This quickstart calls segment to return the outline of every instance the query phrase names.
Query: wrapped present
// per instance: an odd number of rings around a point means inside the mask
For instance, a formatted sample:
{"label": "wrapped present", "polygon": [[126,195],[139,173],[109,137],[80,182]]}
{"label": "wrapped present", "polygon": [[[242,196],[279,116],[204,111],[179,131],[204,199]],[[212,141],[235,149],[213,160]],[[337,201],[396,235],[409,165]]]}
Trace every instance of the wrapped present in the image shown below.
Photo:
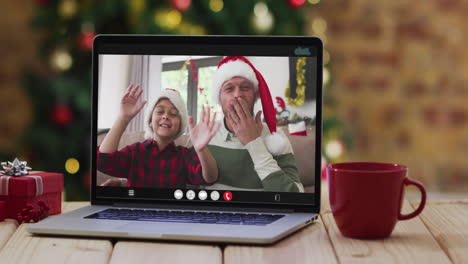
{"label": "wrapped present", "polygon": [[[4,201],[6,204],[6,217],[11,218],[16,218],[17,214],[28,204],[36,205],[41,199],[50,209],[49,214],[57,214],[61,213],[62,192],[64,187],[63,178],[63,174],[59,173],[55,173],[34,171],[28,171],[26,175],[17,175],[11,176],[6,174],[7,170],[6,168],[4,172],[0,172],[0,201]],[[1,165],[5,168],[4,164]]]}
{"label": "wrapped present", "polygon": [[3,221],[5,219],[6,215],[6,202],[2,201],[0,201],[0,221]]}

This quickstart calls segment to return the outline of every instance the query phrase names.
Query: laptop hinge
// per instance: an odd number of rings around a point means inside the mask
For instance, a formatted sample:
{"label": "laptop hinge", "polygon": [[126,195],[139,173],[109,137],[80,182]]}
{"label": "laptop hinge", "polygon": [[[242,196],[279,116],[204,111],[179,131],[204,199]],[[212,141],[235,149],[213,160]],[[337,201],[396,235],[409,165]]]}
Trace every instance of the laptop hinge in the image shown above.
{"label": "laptop hinge", "polygon": [[196,208],[193,206],[158,204],[139,204],[119,203],[115,203],[111,206],[118,207],[141,208],[149,208],[154,209],[158,208],[163,209],[167,209],[190,210],[194,210],[198,211],[202,210],[207,211],[231,211],[254,212],[260,212],[283,213],[293,213],[295,210],[287,209],[261,208],[257,208],[251,207],[247,208],[243,207],[236,207],[228,206],[230,207],[210,206],[196,206]]}

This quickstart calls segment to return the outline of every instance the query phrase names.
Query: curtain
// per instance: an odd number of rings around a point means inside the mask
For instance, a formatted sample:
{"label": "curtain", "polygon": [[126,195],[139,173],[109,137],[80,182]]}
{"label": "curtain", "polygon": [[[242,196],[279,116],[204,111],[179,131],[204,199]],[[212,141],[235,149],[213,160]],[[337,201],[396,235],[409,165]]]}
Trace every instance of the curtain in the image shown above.
{"label": "curtain", "polygon": [[[130,61],[129,80],[129,84],[140,85],[143,92],[139,99],[138,104],[146,100],[148,101],[149,77],[149,55],[132,55]],[[132,120],[127,127],[126,132],[143,131],[144,127],[144,114],[146,105]]]}

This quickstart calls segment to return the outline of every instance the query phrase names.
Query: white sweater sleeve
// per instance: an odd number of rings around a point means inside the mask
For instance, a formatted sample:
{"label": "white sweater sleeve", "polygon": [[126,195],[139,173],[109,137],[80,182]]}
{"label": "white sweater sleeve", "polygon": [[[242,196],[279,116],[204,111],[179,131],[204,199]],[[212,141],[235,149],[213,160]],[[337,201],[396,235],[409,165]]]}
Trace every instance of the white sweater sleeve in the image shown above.
{"label": "white sweater sleeve", "polygon": [[245,146],[249,153],[251,157],[254,164],[254,168],[258,175],[261,181],[269,175],[274,172],[281,170],[276,161],[271,154],[267,149],[261,137],[258,138],[250,142]]}

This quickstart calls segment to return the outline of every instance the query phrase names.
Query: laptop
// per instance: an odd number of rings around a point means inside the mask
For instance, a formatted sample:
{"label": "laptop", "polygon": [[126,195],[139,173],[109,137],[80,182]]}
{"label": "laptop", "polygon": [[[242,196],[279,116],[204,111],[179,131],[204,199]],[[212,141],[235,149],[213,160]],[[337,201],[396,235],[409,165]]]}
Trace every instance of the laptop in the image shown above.
{"label": "laptop", "polygon": [[[94,237],[259,244],[273,243],[314,222],[318,217],[320,206],[322,106],[322,43],[318,38],[298,36],[171,36],[149,35],[99,35],[94,39],[93,53],[91,166],[91,205],[63,214],[49,217],[26,228],[35,235],[64,235]],[[139,85],[141,96],[139,102],[156,98],[166,89],[179,91],[189,113],[198,123],[204,103],[212,105],[211,110],[219,112],[220,129],[207,146],[217,163],[218,175],[214,182],[170,181],[156,179],[139,181],[136,174],[146,176],[150,169],[141,158],[114,170],[103,171],[100,167],[99,153],[100,145],[118,116],[121,99],[131,84]],[[219,89],[231,76],[219,79],[218,73],[224,65],[220,62],[228,57],[233,61],[239,61],[251,71],[259,72],[268,89],[257,90],[254,114],[262,110],[263,131],[259,138],[276,130],[283,140],[268,142],[260,140],[254,145],[261,150],[250,151],[242,141],[244,137],[233,132],[227,121],[222,104],[216,102],[226,90]],[[143,133],[146,122],[142,110],[128,125],[122,135],[117,152],[123,152],[126,147],[157,143],[146,140]],[[187,130],[176,141],[176,145],[193,152]],[[261,80],[257,74],[247,77],[233,68],[225,67],[224,71],[254,82]],[[269,149],[266,145],[277,146],[279,153]],[[140,169],[132,169],[124,166],[140,166]],[[273,108],[267,109],[268,97]],[[222,81],[213,87],[216,78]],[[245,88],[233,86],[232,90]],[[264,156],[251,158],[259,153]],[[257,89],[262,85],[253,84]],[[119,175],[111,175],[121,170]],[[182,167],[168,168],[177,170]]]}

